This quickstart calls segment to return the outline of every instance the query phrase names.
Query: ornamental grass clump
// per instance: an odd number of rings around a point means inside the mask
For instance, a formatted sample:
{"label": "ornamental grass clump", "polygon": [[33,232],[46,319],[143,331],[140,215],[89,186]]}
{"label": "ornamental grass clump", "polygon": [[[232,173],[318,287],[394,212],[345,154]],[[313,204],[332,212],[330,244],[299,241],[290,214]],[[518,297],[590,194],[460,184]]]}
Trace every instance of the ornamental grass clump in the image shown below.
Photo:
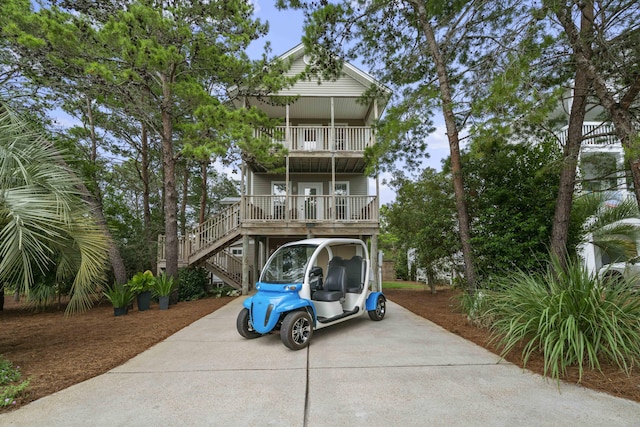
{"label": "ornamental grass clump", "polygon": [[569,261],[567,268],[562,271],[557,261],[551,263],[548,272],[535,275],[522,272],[500,279],[502,290],[491,293],[489,314],[494,319],[491,328],[494,338],[503,349],[503,357],[521,342],[524,346],[522,354],[524,366],[533,352],[540,352],[544,358],[544,375],[557,379],[566,375],[566,369],[570,366],[578,366],[580,382],[585,367],[600,370],[601,362],[613,363],[627,372],[640,362],[640,295],[628,280],[613,281],[592,276],[577,262]]}
{"label": "ornamental grass clump", "polygon": [[5,407],[15,405],[17,397],[29,386],[29,380],[21,380],[21,374],[18,367],[14,367],[13,364],[0,355],[0,407]]}

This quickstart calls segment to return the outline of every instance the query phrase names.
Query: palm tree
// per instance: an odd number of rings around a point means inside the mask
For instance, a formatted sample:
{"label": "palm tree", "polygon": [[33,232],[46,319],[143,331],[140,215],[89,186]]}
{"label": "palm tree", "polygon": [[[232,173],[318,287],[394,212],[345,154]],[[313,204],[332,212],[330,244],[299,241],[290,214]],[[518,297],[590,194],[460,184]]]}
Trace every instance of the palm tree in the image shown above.
{"label": "palm tree", "polygon": [[627,259],[637,256],[636,242],[640,236],[640,226],[628,220],[640,218],[640,213],[634,199],[627,199],[608,206],[606,193],[590,193],[578,197],[575,201],[573,215],[578,224],[583,224],[580,231],[581,243],[591,243],[606,253]]}
{"label": "palm tree", "polygon": [[60,154],[46,138],[34,131],[28,123],[0,103],[0,283],[12,283],[20,293],[28,294],[34,283],[34,278],[41,273],[54,272],[57,281],[72,280],[71,297],[67,309],[67,314],[89,309],[93,298],[101,288],[108,257],[107,253],[108,241],[96,224],[86,204],[82,201],[78,187],[80,182],[66,166]]}

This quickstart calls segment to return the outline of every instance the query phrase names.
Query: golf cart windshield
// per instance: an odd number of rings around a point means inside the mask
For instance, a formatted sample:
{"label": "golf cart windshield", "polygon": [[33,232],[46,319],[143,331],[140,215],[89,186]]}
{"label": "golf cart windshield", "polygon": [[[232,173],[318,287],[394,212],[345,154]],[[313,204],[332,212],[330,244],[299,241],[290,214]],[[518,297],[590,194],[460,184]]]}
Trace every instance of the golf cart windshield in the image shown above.
{"label": "golf cart windshield", "polygon": [[281,247],[276,252],[269,260],[262,273],[260,281],[264,283],[280,284],[299,283],[303,282],[305,270],[309,259],[313,253],[317,246],[315,245],[295,245],[293,246]]}

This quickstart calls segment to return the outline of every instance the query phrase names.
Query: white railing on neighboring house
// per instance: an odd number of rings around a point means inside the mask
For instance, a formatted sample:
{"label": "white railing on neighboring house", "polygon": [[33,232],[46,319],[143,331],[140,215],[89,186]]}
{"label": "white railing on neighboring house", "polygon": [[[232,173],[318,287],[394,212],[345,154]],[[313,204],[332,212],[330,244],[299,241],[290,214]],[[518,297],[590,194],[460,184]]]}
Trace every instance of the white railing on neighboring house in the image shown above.
{"label": "white railing on neighboring house", "polygon": [[286,126],[279,126],[274,129],[266,130],[256,130],[256,136],[267,136],[275,143],[281,143],[290,151],[333,151],[342,152],[350,151],[361,152],[373,144],[372,131],[370,126],[291,126],[287,128]]}
{"label": "white railing on neighboring house", "polygon": [[[610,123],[585,122],[582,129],[583,137],[582,145],[605,145],[620,144],[620,142],[616,135],[614,126]],[[560,131],[558,136],[562,145],[566,143],[568,131],[568,126],[564,126]]]}
{"label": "white railing on neighboring house", "polygon": [[344,222],[376,221],[379,219],[376,201],[376,196],[356,196],[352,195],[320,196],[293,196],[256,195],[245,197],[245,205],[244,218],[248,221],[272,221],[317,222],[325,221]]}

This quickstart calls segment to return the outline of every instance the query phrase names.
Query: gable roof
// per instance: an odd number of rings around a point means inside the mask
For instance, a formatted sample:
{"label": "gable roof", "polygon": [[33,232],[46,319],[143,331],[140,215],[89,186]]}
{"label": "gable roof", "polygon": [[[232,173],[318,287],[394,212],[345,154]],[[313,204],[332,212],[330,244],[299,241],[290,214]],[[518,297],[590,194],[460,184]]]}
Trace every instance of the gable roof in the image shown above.
{"label": "gable roof", "polygon": [[[342,68],[342,73],[358,82],[363,86],[368,88],[372,85],[378,86],[387,97],[391,95],[391,90],[384,86],[368,73],[345,61]],[[301,43],[282,54],[279,58],[284,60],[290,58],[294,60],[301,58],[305,55],[305,48],[303,43]]]}

